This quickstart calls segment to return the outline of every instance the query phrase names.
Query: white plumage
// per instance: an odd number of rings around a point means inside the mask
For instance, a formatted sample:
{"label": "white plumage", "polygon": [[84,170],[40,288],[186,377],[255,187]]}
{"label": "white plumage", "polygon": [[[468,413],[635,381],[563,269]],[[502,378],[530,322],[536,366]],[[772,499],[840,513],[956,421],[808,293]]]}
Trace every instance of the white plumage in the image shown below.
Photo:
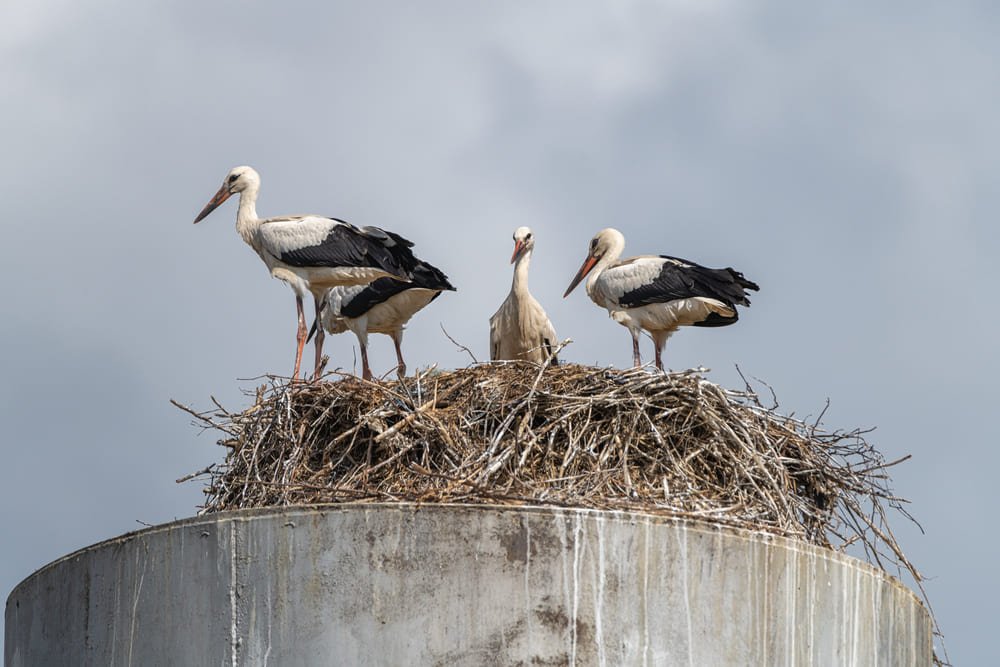
{"label": "white plumage", "polygon": [[[221,187],[193,222],[199,222],[233,194],[240,193],[236,229],[245,242],[252,247],[266,264],[272,276],[287,282],[295,293],[298,316],[297,349],[293,378],[298,378],[302,352],[307,332],[302,302],[307,294],[312,294],[318,318],[322,299],[327,289],[337,286],[365,284],[382,277],[390,276],[406,281],[416,261],[409,249],[413,244],[398,235],[375,227],[358,228],[338,219],[314,215],[289,216],[260,219],[257,215],[255,205],[260,185],[259,175],[250,166],[240,166],[230,171]],[[323,333],[321,329],[316,336],[316,362],[314,376],[319,374],[321,366]]]}
{"label": "white plumage", "polygon": [[633,359],[635,366],[640,366],[639,337],[641,330],[647,330],[653,338],[656,352],[655,366],[662,371],[662,349],[666,339],[681,326],[725,326],[738,321],[737,305],[750,306],[744,289],[759,290],[758,286],[733,269],[711,269],[683,259],[667,256],[638,256],[618,261],[625,247],[625,237],[617,230],[609,228],[601,231],[591,240],[588,256],[565,293],[564,298],[589,274],[585,287],[588,296],[598,305],[607,309],[611,318],[629,329],[633,340]]}
{"label": "white plumage", "polygon": [[[554,351],[558,343],[555,331],[544,309],[530,293],[528,287],[528,273],[530,260],[534,245],[534,235],[528,227],[520,227],[514,233],[515,248],[511,260],[515,265],[511,289],[506,299],[490,320],[490,350],[491,360],[525,360],[543,363]],[[553,363],[558,363],[557,359],[553,358]]]}

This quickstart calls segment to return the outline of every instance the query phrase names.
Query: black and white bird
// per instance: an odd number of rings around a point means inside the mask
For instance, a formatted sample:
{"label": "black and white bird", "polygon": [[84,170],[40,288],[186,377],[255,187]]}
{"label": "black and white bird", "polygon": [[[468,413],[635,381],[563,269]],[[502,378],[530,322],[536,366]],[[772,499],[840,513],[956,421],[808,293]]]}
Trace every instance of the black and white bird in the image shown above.
{"label": "black and white bird", "polygon": [[[524,360],[544,363],[554,352],[558,343],[555,331],[544,309],[530,293],[528,287],[528,273],[530,260],[535,241],[532,231],[529,227],[519,227],[513,234],[515,246],[511,261],[515,265],[511,289],[507,297],[496,313],[490,319],[490,360]],[[554,357],[552,364],[559,363]]]}
{"label": "black and white bird", "polygon": [[[298,317],[297,348],[293,378],[297,379],[307,332],[302,300],[312,293],[317,318],[326,290],[336,286],[365,284],[383,277],[391,277],[408,282],[417,262],[410,249],[413,244],[399,235],[374,227],[357,227],[338,219],[314,215],[285,216],[262,219],[257,216],[255,205],[260,185],[259,175],[250,166],[240,166],[231,170],[220,188],[193,222],[198,223],[232,195],[240,193],[236,229],[245,242],[252,247],[266,264],[272,276],[288,283],[295,294]],[[315,340],[316,353],[315,378],[321,370],[323,333],[320,329]]]}
{"label": "black and white bird", "polygon": [[398,363],[397,372],[400,377],[406,376],[406,366],[400,349],[404,327],[414,314],[426,306],[444,291],[455,291],[445,274],[428,263],[419,260],[411,270],[411,281],[406,283],[390,278],[380,278],[365,286],[336,287],[328,290],[320,312],[321,328],[332,334],[338,334],[349,330],[354,332],[358,339],[361,352],[364,379],[372,379],[367,353],[368,333],[380,333],[390,336],[394,342]]}
{"label": "black and white bird", "polygon": [[657,369],[663,370],[661,355],[664,343],[679,327],[688,325],[708,327],[726,326],[735,323],[739,317],[735,306],[750,306],[745,290],[759,290],[758,286],[733,268],[711,269],[686,260],[668,256],[639,256],[618,260],[625,247],[625,237],[616,229],[609,228],[601,231],[591,240],[587,258],[565,292],[564,298],[590,273],[585,286],[588,296],[598,305],[607,309],[612,319],[628,328],[632,336],[634,366],[640,366],[639,337],[643,328],[651,334],[656,348],[655,364]]}

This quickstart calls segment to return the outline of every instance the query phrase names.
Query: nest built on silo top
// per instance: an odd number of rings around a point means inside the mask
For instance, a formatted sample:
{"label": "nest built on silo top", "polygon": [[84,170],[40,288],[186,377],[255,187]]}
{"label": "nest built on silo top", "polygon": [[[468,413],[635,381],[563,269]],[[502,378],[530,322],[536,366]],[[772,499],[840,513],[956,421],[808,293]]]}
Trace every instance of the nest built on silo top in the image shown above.
{"label": "nest built on silo top", "polygon": [[700,369],[666,374],[640,369],[618,370],[570,364],[553,367],[526,362],[500,362],[446,372],[431,370],[399,381],[375,382],[335,373],[318,382],[296,383],[272,376],[252,393],[253,406],[235,413],[219,405],[204,413],[174,403],[194,416],[202,426],[221,432],[227,460],[181,479],[210,476],[203,513],[270,506],[381,501],[450,504],[513,504],[625,510],[676,516],[791,537],[836,550],[852,549],[890,575],[909,574],[927,602],[920,575],[901,550],[887,520],[890,512],[914,521],[890,489],[887,468],[910,457],[890,462],[864,439],[868,431],[824,431],[818,418],[810,424],[764,406],[750,385],[736,392],[705,380]]}

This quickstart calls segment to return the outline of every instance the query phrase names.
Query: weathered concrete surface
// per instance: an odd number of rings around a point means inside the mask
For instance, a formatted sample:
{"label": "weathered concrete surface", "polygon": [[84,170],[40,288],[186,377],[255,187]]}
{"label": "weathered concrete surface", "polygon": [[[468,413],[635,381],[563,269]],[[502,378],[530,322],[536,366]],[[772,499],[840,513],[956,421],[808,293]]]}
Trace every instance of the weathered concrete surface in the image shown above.
{"label": "weathered concrete surface", "polygon": [[15,587],[6,604],[6,667],[68,665],[565,665],[931,665],[931,626],[926,611],[909,589],[860,561],[794,541],[662,517],[591,510],[366,504],[230,512],[172,523],[100,543],[50,564]]}

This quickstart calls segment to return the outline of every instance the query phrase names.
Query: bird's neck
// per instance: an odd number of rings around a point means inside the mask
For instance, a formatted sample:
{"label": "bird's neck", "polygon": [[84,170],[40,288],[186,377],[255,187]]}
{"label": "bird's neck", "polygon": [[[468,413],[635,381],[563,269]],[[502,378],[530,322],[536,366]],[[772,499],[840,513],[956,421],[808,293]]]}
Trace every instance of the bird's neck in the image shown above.
{"label": "bird's neck", "polygon": [[621,249],[617,249],[617,253],[613,250],[607,253],[599,259],[587,278],[585,285],[586,293],[591,296],[596,283],[605,269],[612,264],[617,261],[621,253]]}
{"label": "bird's neck", "polygon": [[602,259],[597,263],[588,276],[585,285],[585,290],[589,296],[590,295],[596,282],[603,271],[605,267],[605,261]]}
{"label": "bird's neck", "polygon": [[249,189],[240,193],[236,227],[237,231],[248,244],[255,247],[254,238],[261,222],[257,215],[255,203],[257,193],[256,189]]}
{"label": "bird's neck", "polygon": [[516,261],[513,276],[511,292],[520,296],[528,293],[528,275],[531,251],[522,254]]}

